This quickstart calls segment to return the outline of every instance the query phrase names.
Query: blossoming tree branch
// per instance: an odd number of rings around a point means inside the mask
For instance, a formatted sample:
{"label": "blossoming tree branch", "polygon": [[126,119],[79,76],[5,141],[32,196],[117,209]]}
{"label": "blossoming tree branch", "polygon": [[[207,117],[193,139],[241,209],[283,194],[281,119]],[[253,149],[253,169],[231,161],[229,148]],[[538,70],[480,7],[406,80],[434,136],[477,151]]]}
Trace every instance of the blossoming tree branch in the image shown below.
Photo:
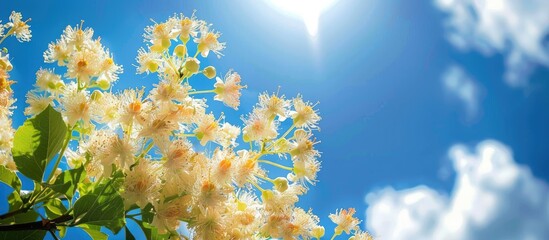
{"label": "blossoming tree branch", "polygon": [[[80,228],[94,239],[106,239],[107,235],[100,229],[105,228],[116,234],[124,229],[127,239],[135,237],[125,224],[135,221],[147,239],[189,238],[198,239],[259,239],[272,238],[295,239],[319,239],[325,236],[325,231],[314,212],[294,206],[315,182],[320,165],[313,135],[317,129],[320,118],[314,105],[298,96],[290,99],[278,94],[262,93],[252,112],[245,116],[242,128],[226,121],[222,114],[210,113],[205,97],[212,96],[234,110],[240,105],[241,75],[231,70],[219,75],[213,66],[202,66],[200,60],[214,55],[221,57],[226,44],[219,42],[220,35],[208,23],[193,16],[175,15],[167,20],[145,28],[145,46],[137,51],[137,74],[157,74],[159,81],[149,93],[141,89],[129,89],[114,93],[111,89],[123,68],[114,61],[113,54],[101,44],[91,28],[84,28],[82,24],[66,27],[59,39],[49,44],[44,54],[44,62],[59,66],[56,71],[46,68],[37,70],[35,88],[26,95],[27,108],[23,112],[30,117],[15,131],[12,127],[13,95],[9,73],[12,69],[7,48],[2,50],[0,61],[0,181],[13,189],[6,200],[9,205],[8,211],[0,214],[0,239],[43,239],[47,233],[56,239],[64,237],[68,228]],[[348,235],[353,239],[372,239],[369,234],[359,229],[354,209],[336,211],[328,217],[338,226],[326,238]],[[0,24],[0,44],[12,36],[21,42],[31,41],[29,22],[13,11],[8,21]],[[212,89],[195,89],[191,84],[198,77],[212,79]],[[23,190],[22,181],[32,181],[34,188]],[[284,175],[269,173],[268,168],[278,168]],[[239,147],[236,141],[240,138],[250,146]],[[282,128],[284,121],[291,121],[287,128]]]}

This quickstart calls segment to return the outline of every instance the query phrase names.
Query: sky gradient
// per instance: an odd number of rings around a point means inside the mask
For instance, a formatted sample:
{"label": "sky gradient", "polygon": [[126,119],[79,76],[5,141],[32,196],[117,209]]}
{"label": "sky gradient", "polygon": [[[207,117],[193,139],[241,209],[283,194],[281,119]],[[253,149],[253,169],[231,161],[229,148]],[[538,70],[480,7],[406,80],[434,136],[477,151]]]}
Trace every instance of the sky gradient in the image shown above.
{"label": "sky gradient", "polygon": [[[194,9],[198,17],[212,23],[215,29],[223,33],[221,40],[228,43],[222,59],[208,58],[220,73],[234,68],[240,75],[247,86],[238,112],[209,100],[212,111],[224,111],[229,122],[241,124],[240,116],[251,111],[259,93],[278,91],[290,97],[301,93],[307,101],[319,102],[321,132],[316,133],[322,164],[318,182],[298,204],[305,208],[311,207],[331,234],[333,226],[327,216],[338,208],[355,207],[361,220],[366,220],[366,195],[389,186],[399,190],[423,184],[448,196],[454,187],[455,172],[448,151],[456,142],[471,147],[486,139],[497,140],[512,149],[514,161],[530,168],[534,176],[544,182],[549,181],[549,151],[547,147],[549,140],[549,69],[543,66],[533,67],[524,86],[511,86],[505,79],[507,50],[494,50],[487,54],[474,48],[462,49],[448,41],[447,14],[430,1],[339,0],[321,15],[317,37],[311,37],[302,21],[287,15],[263,1],[240,0],[206,1],[71,1],[33,1],[21,0],[2,4],[0,15],[5,20],[12,10],[21,11],[25,18],[29,17],[33,36],[30,43],[21,44],[10,38],[3,45],[9,49],[14,69],[10,75],[18,82],[14,87],[17,108],[14,119],[15,128],[24,121],[25,93],[32,88],[37,70],[56,66],[43,63],[42,53],[47,49],[47,44],[60,36],[65,26],[79,24],[82,19],[112,52],[117,63],[124,66],[124,72],[113,89],[145,86],[149,91],[157,79],[135,74],[137,49],[143,45],[143,28],[151,23],[151,19],[162,21],[175,13],[191,15]],[[456,83],[462,90],[449,89],[444,77],[451,66],[459,66],[469,81]],[[474,97],[474,109],[465,103]],[[467,91],[474,87],[474,95]]]}

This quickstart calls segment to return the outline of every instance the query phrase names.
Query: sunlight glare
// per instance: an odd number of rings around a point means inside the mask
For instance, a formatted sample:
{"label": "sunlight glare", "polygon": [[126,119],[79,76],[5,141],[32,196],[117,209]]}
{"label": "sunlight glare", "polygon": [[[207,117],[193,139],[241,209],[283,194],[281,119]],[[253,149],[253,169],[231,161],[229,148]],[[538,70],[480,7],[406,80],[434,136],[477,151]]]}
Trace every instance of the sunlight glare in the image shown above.
{"label": "sunlight glare", "polygon": [[322,13],[334,4],[335,0],[268,0],[268,2],[278,9],[295,17],[301,18],[307,28],[309,34],[313,37],[317,35],[319,27],[319,19]]}

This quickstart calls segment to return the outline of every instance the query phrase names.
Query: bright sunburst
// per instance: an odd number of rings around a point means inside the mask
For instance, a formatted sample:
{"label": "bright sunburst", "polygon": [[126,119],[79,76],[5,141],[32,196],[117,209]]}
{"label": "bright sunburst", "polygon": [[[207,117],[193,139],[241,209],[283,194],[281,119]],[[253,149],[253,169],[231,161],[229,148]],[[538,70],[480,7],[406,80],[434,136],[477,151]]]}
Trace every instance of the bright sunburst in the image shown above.
{"label": "bright sunburst", "polygon": [[309,33],[313,37],[317,35],[319,26],[319,19],[322,13],[326,10],[336,2],[336,0],[266,0],[271,4],[277,8],[295,17],[301,18],[305,24]]}

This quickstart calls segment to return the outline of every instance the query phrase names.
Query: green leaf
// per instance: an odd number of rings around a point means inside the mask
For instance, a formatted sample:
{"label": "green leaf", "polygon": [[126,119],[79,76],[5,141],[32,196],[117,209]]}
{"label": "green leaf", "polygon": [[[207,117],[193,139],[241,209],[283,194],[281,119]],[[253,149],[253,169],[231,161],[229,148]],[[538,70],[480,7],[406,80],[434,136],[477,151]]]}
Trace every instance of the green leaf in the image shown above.
{"label": "green leaf", "polygon": [[12,149],[13,158],[19,171],[26,176],[38,182],[42,181],[43,175],[46,167],[49,162],[61,149],[67,133],[67,127],[62,118],[61,114],[55,110],[49,105],[45,110],[31,119],[27,119],[22,126],[17,129],[14,138],[14,145]]}
{"label": "green leaf", "polygon": [[62,226],[55,226],[58,228],[59,232],[59,236],[62,238],[64,238],[66,234],[67,230],[68,227]]}
{"label": "green leaf", "polygon": [[[30,222],[34,221],[38,218],[38,214],[34,211],[33,210],[29,210],[26,212],[22,212],[7,218],[3,219],[0,220],[0,224],[5,225],[13,224],[18,223]],[[11,212],[17,210],[21,208],[23,204],[23,201],[18,193],[14,192],[12,192],[8,197],[9,208],[8,212]]]}
{"label": "green leaf", "polygon": [[24,203],[19,193],[15,192],[12,192],[9,196],[8,194],[8,199],[9,207],[10,211],[12,211],[20,208],[23,204]]}
{"label": "green leaf", "polygon": [[65,212],[66,214],[67,210],[60,199],[54,198],[45,203],[44,205],[46,213],[49,219],[53,219],[62,216]]}
{"label": "green leaf", "polygon": [[152,223],[154,216],[153,208],[152,204],[148,203],[141,211],[142,219],[143,221],[148,223]]}
{"label": "green leaf", "polygon": [[116,234],[125,224],[125,214],[123,201],[122,197],[118,194],[103,195],[89,194],[81,197],[75,202],[74,207],[75,225],[86,223],[84,224],[105,226]]}
{"label": "green leaf", "polygon": [[21,182],[19,178],[16,174],[15,172],[14,172],[2,165],[0,165],[0,181],[3,182],[12,188],[17,192],[19,193],[21,189]]}
{"label": "green leaf", "polygon": [[100,231],[101,227],[100,226],[96,226],[84,224],[83,224],[79,226],[83,230],[92,238],[90,239],[99,240],[106,240],[108,239],[108,235]]}
{"label": "green leaf", "polygon": [[85,174],[84,168],[83,166],[65,171],[58,176],[53,184],[47,186],[56,192],[63,194],[69,199],[72,199],[76,190],[77,185],[85,178]]}

